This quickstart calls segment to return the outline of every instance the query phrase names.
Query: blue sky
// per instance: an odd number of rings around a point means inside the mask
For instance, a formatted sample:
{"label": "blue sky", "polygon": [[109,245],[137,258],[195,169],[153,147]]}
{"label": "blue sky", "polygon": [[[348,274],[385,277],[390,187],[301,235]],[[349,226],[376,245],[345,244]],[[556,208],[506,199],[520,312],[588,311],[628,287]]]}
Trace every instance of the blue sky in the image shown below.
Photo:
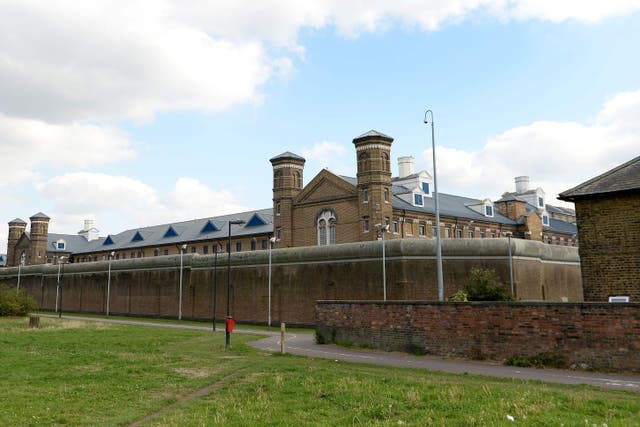
{"label": "blue sky", "polygon": [[[52,217],[51,232],[76,233],[85,219],[95,219],[102,236],[141,226],[271,206],[271,171],[268,159],[287,150],[306,156],[305,183],[324,167],[341,174],[355,175],[355,154],[350,140],[372,128],[394,137],[392,157],[413,155],[418,169],[430,168],[430,128],[422,123],[426,108],[434,110],[440,191],[495,200],[514,188],[513,176],[530,175],[533,186],[542,186],[551,202],[558,193],[640,154],[640,5],[633,1],[592,2],[515,0],[355,2],[313,1],[306,2],[264,1],[258,9],[250,2],[211,2],[133,1],[116,7],[112,2],[50,3],[0,1],[0,151],[3,167],[0,189],[0,220],[5,222],[41,211]],[[6,226],[0,229],[0,253],[6,248]]]}

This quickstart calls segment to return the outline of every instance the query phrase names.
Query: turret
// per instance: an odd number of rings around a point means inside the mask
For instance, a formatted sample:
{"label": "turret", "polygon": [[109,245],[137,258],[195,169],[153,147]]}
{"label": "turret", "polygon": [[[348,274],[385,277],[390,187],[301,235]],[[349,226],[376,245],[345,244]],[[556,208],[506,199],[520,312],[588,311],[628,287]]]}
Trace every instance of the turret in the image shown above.
{"label": "turret", "polygon": [[17,218],[8,223],[9,229],[8,237],[7,254],[7,266],[9,267],[18,265],[20,259],[16,259],[16,246],[19,240],[22,236],[25,231],[27,223],[23,219]]}
{"label": "turret", "polygon": [[286,152],[270,159],[273,169],[273,193],[274,235],[277,240],[276,246],[288,247],[293,245],[293,238],[292,234],[293,224],[293,201],[302,189],[303,183],[303,171],[306,160],[302,157],[290,152]]}
{"label": "turret", "polygon": [[390,158],[390,151],[393,138],[376,131],[372,130],[355,138],[353,142],[356,150],[357,162],[357,181],[360,240],[375,240],[377,236],[374,228],[376,224],[384,225],[392,221],[392,204]]}
{"label": "turret", "polygon": [[30,227],[30,237],[31,243],[29,259],[29,264],[42,264],[46,263],[46,256],[48,236],[48,227],[50,218],[41,212],[40,212],[30,217],[31,226]]}

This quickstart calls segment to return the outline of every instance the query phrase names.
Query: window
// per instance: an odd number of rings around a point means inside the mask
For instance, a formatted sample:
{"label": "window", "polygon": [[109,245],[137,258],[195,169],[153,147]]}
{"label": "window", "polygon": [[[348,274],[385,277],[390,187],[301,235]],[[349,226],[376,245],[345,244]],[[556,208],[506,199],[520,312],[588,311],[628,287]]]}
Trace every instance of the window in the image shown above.
{"label": "window", "polygon": [[368,194],[368,189],[364,189],[363,192],[363,203],[368,203],[369,199]]}
{"label": "window", "polygon": [[438,234],[437,231],[436,227],[433,227],[432,230],[432,234],[433,238],[436,238]]}
{"label": "window", "polygon": [[50,264],[52,263],[52,258],[48,257],[47,259],[47,263]]}
{"label": "window", "polygon": [[42,256],[42,250],[38,250],[38,258],[41,258]]}
{"label": "window", "polygon": [[384,172],[388,172],[390,170],[390,166],[389,155],[385,152],[383,152],[382,155],[382,169]]}
{"label": "window", "polygon": [[169,253],[168,249],[164,249],[163,254],[164,252],[165,257],[167,255],[169,255]]}
{"label": "window", "polygon": [[191,248],[191,253],[196,253],[196,248],[197,247],[193,246]]}
{"label": "window", "polygon": [[469,231],[468,234],[468,238],[474,238],[474,233],[473,231]]}
{"label": "window", "polygon": [[138,258],[142,258],[142,252],[140,251],[138,251],[137,256]]}
{"label": "window", "polygon": [[419,235],[421,236],[425,236],[425,225],[421,224],[419,226]]}
{"label": "window", "polygon": [[242,244],[241,242],[237,242],[236,245],[236,252],[241,252],[242,250]]}
{"label": "window", "polygon": [[278,202],[276,204],[276,215],[279,216],[280,216],[281,212],[281,204],[282,203]]}
{"label": "window", "polygon": [[126,259],[127,257],[126,253],[123,253],[122,255],[122,259]]}
{"label": "window", "polygon": [[493,207],[490,205],[485,205],[485,215],[488,216],[493,217]]}
{"label": "window", "polygon": [[540,207],[544,207],[544,201],[543,197],[538,197],[538,206]]}
{"label": "window", "polygon": [[398,225],[398,221],[393,221],[392,225],[393,233],[398,233],[399,230]]}
{"label": "window", "polygon": [[370,228],[369,216],[365,216],[363,219],[364,225],[364,232],[369,232]]}
{"label": "window", "polygon": [[261,249],[266,250],[268,246],[266,245],[268,244],[266,239],[263,239],[261,242]]}
{"label": "window", "polygon": [[456,232],[456,238],[462,238],[462,231],[461,229],[457,229]]}
{"label": "window", "polygon": [[334,212],[331,210],[323,210],[318,217],[317,222],[317,237],[318,245],[331,245],[336,243],[336,220]]}
{"label": "window", "polygon": [[389,201],[389,190],[388,188],[384,188],[384,200],[387,204]]}
{"label": "window", "polygon": [[157,256],[159,255],[159,251],[158,249],[154,249],[153,254],[153,256]]}
{"label": "window", "polygon": [[[119,260],[120,258],[120,254],[116,254],[116,260]],[[84,262],[84,257],[83,260]]]}
{"label": "window", "polygon": [[176,237],[178,235],[177,233],[172,226],[170,226],[165,233],[163,237],[164,238]]}
{"label": "window", "polygon": [[202,248],[203,250],[203,254],[207,254],[209,253],[209,249],[208,245],[204,245]]}
{"label": "window", "polygon": [[246,224],[245,227],[253,227],[257,226],[266,225],[266,223],[258,214],[254,214],[251,218]]}
{"label": "window", "polygon": [[428,182],[423,182],[422,185],[422,189],[424,193],[428,195],[430,193],[430,189],[429,184]]}
{"label": "window", "polygon": [[139,232],[136,232],[131,241],[133,242],[140,241],[145,240]]}
{"label": "window", "polygon": [[543,224],[548,226],[549,224],[549,219],[548,215],[544,215],[543,214],[542,219]]}
{"label": "window", "polygon": [[92,257],[90,254],[88,257],[88,262],[91,262],[92,261]]}
{"label": "window", "polygon": [[218,244],[213,244],[212,247],[212,252],[214,253],[218,253]]}
{"label": "window", "polygon": [[105,240],[103,243],[103,245],[109,245],[114,244],[112,237],[109,235]]}
{"label": "window", "polygon": [[219,231],[219,230],[211,221],[207,221],[207,222],[203,227],[201,231],[201,233],[209,233],[217,231]]}
{"label": "window", "polygon": [[228,254],[230,251],[230,245],[228,241],[226,244],[226,250]]}
{"label": "window", "polygon": [[302,181],[300,172],[296,171],[294,171],[293,176],[293,186],[296,188],[301,188],[302,186]]}
{"label": "window", "polygon": [[447,239],[451,237],[450,233],[450,229],[449,228],[445,228],[445,236],[443,237],[447,238]]}
{"label": "window", "polygon": [[67,243],[63,240],[59,240],[58,242],[57,240],[57,249],[60,250],[65,250],[66,244]]}
{"label": "window", "polygon": [[257,248],[257,240],[253,239],[251,241],[251,251],[255,251]]}
{"label": "window", "polygon": [[414,194],[414,205],[417,206],[423,206],[423,197],[421,194],[415,193]]}

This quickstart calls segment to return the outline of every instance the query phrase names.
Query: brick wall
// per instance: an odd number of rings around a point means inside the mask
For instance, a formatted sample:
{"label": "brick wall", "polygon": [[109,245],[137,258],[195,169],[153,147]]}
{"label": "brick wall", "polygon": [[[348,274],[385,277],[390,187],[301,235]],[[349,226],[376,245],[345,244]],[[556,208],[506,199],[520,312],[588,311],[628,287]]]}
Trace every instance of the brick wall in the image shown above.
{"label": "brick wall", "polygon": [[480,358],[501,361],[512,356],[534,356],[544,352],[564,355],[570,364],[587,364],[591,369],[640,372],[640,304],[576,303],[463,303],[395,302],[380,303],[349,301],[320,301],[316,306],[316,331],[328,341],[340,341],[393,351],[414,351],[421,348],[427,354],[447,357]]}
{"label": "brick wall", "polygon": [[[316,301],[330,299],[353,300],[379,300],[383,298],[381,251],[381,242],[363,242],[319,247],[277,249],[272,252],[272,320],[298,324],[314,324]],[[175,255],[112,261],[110,313],[176,317],[178,313],[180,256]],[[573,301],[582,300],[577,249],[545,245],[541,243],[512,239],[516,296],[527,299],[560,301],[563,297]],[[387,298],[397,300],[437,300],[435,241],[430,239],[398,239],[386,241]],[[448,297],[462,286],[472,268],[488,268],[496,270],[498,277],[507,284],[509,280],[509,264],[507,239],[456,239],[443,241],[444,296]],[[227,254],[217,257],[211,255],[185,254],[183,258],[183,317],[206,319],[211,318],[214,280],[216,287],[218,318],[226,313]],[[268,251],[231,253],[231,294],[232,314],[237,320],[247,322],[264,322],[268,316]],[[64,286],[63,307],[67,310],[105,313],[106,301],[108,261],[64,265],[62,280]],[[21,286],[29,291],[43,309],[54,309],[58,266],[43,265],[22,267]],[[0,269],[0,284],[15,286],[18,268]]]}
{"label": "brick wall", "polygon": [[633,194],[615,194],[604,198],[576,199],[577,224],[579,229],[581,266],[584,279],[585,301],[607,301],[609,296],[620,295],[630,296],[632,301],[640,301],[640,195]]}

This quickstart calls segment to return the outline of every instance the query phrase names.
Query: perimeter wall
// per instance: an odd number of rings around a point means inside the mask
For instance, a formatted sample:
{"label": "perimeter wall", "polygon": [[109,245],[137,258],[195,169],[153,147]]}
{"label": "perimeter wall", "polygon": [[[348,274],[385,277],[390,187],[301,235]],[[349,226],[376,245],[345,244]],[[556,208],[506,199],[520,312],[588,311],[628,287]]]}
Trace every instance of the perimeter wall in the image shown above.
{"label": "perimeter wall", "polygon": [[[313,325],[315,321],[315,305],[317,300],[383,300],[381,245],[379,241],[327,246],[279,249],[272,251],[272,277],[271,310],[273,323],[285,322],[302,325]],[[216,301],[216,319],[226,315],[227,293],[227,254],[215,255],[184,254],[181,266],[180,255],[112,261],[111,265],[109,309],[110,314],[178,317],[180,278],[182,274],[182,318],[212,319],[214,293]],[[522,300],[581,301],[583,297],[577,249],[517,239],[511,239],[515,295]],[[399,239],[385,242],[386,252],[387,300],[437,300],[435,241],[430,239]],[[268,251],[231,253],[230,286],[231,315],[238,321],[252,323],[267,322],[269,301],[268,275]],[[447,298],[462,286],[472,267],[494,269],[502,281],[509,287],[508,239],[452,239],[442,241],[444,284],[444,294]],[[62,310],[101,313],[106,312],[109,263],[101,262],[64,265],[60,270]],[[59,266],[47,265],[24,266],[20,272],[20,286],[35,298],[41,309],[55,310]],[[0,269],[0,285],[17,286],[18,267]]]}

